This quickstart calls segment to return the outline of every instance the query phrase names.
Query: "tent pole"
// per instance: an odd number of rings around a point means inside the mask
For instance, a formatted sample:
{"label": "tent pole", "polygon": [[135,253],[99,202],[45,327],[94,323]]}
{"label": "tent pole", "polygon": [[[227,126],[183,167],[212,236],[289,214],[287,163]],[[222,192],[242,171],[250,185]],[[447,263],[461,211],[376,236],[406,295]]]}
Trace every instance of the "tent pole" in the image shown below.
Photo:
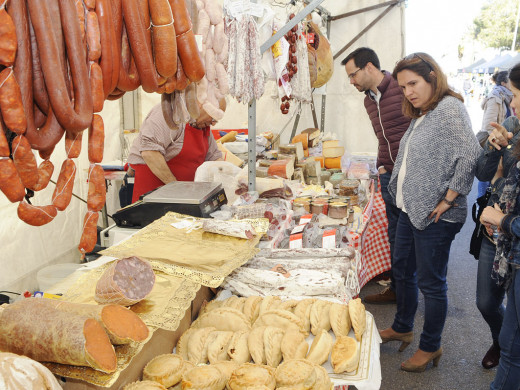
{"label": "tent pole", "polygon": [[515,26],[514,32],[512,45],[511,47],[511,51],[514,51],[516,45],[516,41],[518,30],[520,15],[520,0],[519,1],[518,8]]}

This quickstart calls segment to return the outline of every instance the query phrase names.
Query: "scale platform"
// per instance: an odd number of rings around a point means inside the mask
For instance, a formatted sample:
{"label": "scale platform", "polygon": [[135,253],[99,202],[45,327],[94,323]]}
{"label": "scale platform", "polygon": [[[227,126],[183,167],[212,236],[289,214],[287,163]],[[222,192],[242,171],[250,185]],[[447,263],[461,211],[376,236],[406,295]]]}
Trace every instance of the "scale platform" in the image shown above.
{"label": "scale platform", "polygon": [[207,182],[196,182],[174,181],[158,188],[142,196],[140,200],[126,207],[119,210],[112,216],[117,226],[137,228],[141,228],[160,218],[170,211],[193,216],[207,218],[210,214],[219,209],[222,205],[227,203],[227,199],[223,188],[220,183]]}

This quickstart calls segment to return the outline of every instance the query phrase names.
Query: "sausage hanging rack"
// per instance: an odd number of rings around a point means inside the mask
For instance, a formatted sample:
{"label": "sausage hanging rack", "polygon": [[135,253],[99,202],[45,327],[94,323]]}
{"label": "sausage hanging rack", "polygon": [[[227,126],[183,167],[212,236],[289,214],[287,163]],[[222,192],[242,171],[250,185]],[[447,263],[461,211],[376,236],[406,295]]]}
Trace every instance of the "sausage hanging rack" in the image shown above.
{"label": "sausage hanging rack", "polygon": [[[249,191],[256,191],[256,99],[252,99],[248,105],[248,187]],[[301,11],[275,34],[268,39],[265,43],[261,45],[260,50],[262,54],[269,49],[292,28],[301,21],[325,0],[313,0]],[[251,1],[256,2],[256,0]]]}

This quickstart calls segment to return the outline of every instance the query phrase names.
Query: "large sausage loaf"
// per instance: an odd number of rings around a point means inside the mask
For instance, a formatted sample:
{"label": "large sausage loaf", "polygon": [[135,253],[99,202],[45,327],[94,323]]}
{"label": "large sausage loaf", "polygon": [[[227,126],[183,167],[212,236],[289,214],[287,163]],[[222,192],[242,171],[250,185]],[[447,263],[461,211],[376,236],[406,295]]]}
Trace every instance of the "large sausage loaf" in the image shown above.
{"label": "large sausage loaf", "polygon": [[155,282],[155,275],[149,262],[134,256],[114,261],[107,269],[100,278],[96,285],[95,300],[101,304],[113,303],[123,305],[132,305],[144,299],[151,291]]}
{"label": "large sausage loaf", "polygon": [[16,302],[6,307],[0,315],[0,350],[27,356],[35,360],[45,362],[53,362],[81,366],[88,366],[104,372],[114,372],[117,366],[115,351],[106,333],[100,323],[93,319],[58,310],[45,304],[42,299],[34,298],[28,298]]}

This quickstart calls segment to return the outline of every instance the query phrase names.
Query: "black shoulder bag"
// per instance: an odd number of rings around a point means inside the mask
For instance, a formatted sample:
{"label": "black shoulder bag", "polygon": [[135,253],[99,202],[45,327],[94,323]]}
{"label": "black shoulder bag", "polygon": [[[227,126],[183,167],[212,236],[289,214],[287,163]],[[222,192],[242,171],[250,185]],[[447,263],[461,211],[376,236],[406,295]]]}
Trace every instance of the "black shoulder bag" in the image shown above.
{"label": "black shoulder bag", "polygon": [[472,234],[470,242],[470,246],[469,253],[473,255],[477,261],[479,258],[480,250],[482,241],[484,237],[484,226],[480,222],[480,217],[484,209],[487,205],[491,196],[491,190],[492,189],[488,188],[485,194],[478,198],[476,200],[472,207],[472,218],[476,225]]}

